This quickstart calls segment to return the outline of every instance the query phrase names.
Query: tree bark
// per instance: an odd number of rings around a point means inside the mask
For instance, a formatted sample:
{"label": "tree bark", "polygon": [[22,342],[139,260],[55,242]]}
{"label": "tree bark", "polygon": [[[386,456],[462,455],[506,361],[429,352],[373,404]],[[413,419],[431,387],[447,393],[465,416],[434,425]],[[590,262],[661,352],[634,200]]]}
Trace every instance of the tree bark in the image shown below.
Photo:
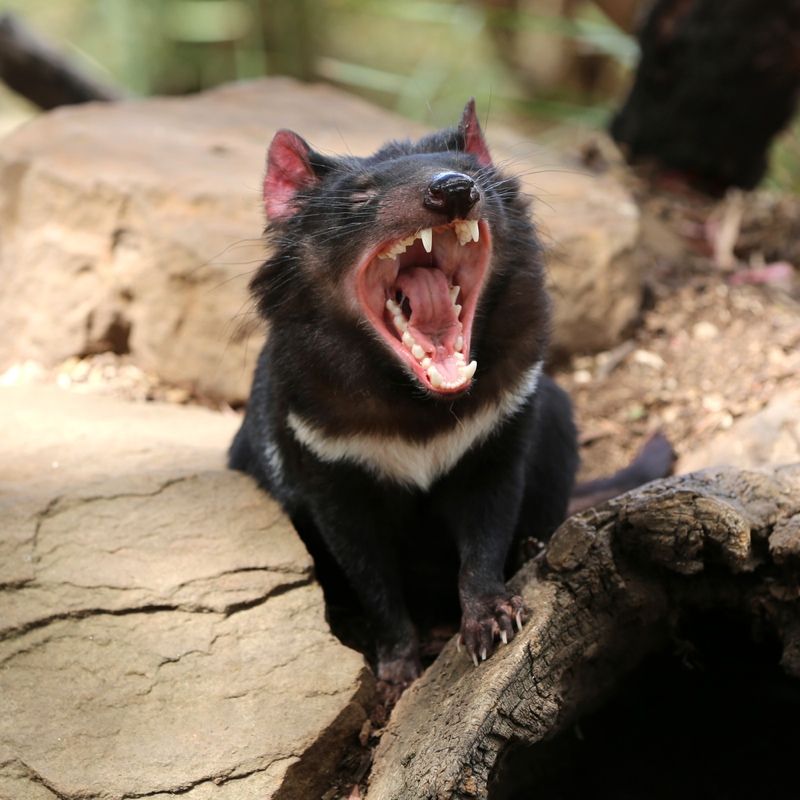
{"label": "tree bark", "polygon": [[690,609],[735,609],[770,627],[783,643],[782,668],[792,678],[800,678],[800,464],[765,473],[720,468],[656,482],[568,519],[555,534],[543,559],[525,566],[512,582],[524,597],[532,617],[517,638],[476,669],[451,641],[426,674],[401,698],[377,750],[367,800],[432,800],[486,798],[496,761],[512,745],[534,745],[568,728],[580,715],[604,699],[644,657],[670,642],[670,621]]}

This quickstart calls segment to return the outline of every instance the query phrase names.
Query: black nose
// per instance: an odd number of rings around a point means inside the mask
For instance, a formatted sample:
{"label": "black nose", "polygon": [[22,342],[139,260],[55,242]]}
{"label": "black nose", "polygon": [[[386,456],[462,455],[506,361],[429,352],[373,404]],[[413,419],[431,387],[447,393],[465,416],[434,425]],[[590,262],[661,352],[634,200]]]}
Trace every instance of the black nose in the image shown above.
{"label": "black nose", "polygon": [[480,200],[480,194],[472,178],[464,174],[455,172],[444,172],[436,175],[426,190],[423,203],[426,208],[447,215],[448,219],[465,218],[470,210]]}

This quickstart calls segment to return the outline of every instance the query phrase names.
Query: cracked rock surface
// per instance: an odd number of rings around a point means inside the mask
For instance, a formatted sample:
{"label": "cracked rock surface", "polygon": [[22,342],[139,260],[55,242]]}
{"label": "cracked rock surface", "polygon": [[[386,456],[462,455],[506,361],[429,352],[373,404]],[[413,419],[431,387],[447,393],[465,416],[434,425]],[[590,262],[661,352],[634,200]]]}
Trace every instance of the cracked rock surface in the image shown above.
{"label": "cracked rock surface", "polygon": [[321,592],[313,578],[310,557],[280,510],[244,476],[223,469],[224,452],[238,419],[194,408],[134,404],[47,388],[0,389],[0,416],[5,422],[0,460],[0,798],[11,800],[162,798],[307,798],[321,794],[343,751],[362,724],[373,686],[361,656],[342,646],[328,631]]}

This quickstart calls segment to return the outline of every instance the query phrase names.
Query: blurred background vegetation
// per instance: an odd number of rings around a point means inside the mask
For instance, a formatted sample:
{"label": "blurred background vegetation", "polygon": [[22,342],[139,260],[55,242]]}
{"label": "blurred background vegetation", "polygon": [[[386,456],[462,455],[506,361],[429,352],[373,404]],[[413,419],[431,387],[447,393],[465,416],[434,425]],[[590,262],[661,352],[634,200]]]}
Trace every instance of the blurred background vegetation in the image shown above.
{"label": "blurred background vegetation", "polygon": [[[542,141],[564,139],[577,129],[602,128],[623,96],[637,57],[636,39],[613,23],[595,4],[584,0],[58,0],[0,0],[0,10],[13,11],[97,76],[122,87],[132,95],[185,94],[227,82],[275,73],[331,82],[400,113],[433,125],[448,124],[467,96],[475,96],[492,117],[522,125]],[[800,189],[800,128],[797,124],[776,146],[769,183],[783,188]],[[0,95],[0,133],[36,111],[6,91]]]}

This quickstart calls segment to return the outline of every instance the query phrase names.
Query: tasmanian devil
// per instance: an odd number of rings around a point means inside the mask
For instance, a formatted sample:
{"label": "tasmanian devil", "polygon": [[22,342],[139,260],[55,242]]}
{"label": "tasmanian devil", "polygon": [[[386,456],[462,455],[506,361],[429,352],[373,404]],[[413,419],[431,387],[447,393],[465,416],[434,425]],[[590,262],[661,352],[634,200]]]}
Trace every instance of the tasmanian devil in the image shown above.
{"label": "tasmanian devil", "polygon": [[546,538],[565,517],[577,466],[577,446],[569,399],[542,371],[551,319],[540,246],[517,180],[500,172],[493,164],[471,100],[459,125],[412,142],[391,142],[368,158],[322,156],[292,131],[280,130],[271,143],[263,189],[273,254],[252,279],[251,288],[261,314],[270,322],[270,333],[258,363],[246,416],[230,450],[230,466],[251,473],[284,507],[300,529],[312,530],[351,584],[373,627],[379,679],[403,686],[420,673],[417,638],[408,603],[422,587],[409,581],[401,551],[414,541],[412,564],[452,554],[461,610],[461,638],[474,661],[488,657],[497,641],[508,642],[524,619],[523,601],[506,590],[504,579],[510,553],[522,537]]}

